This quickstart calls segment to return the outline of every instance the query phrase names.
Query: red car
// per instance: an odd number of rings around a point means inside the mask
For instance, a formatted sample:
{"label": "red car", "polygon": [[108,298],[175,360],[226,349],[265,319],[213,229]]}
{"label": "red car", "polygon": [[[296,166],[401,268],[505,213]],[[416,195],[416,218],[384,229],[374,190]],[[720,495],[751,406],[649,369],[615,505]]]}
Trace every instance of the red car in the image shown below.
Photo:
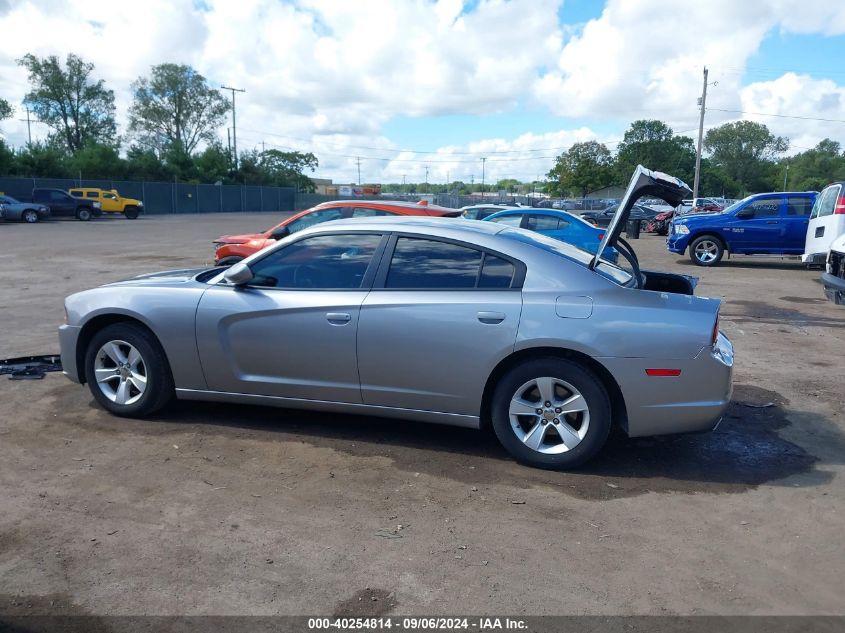
{"label": "red car", "polygon": [[215,249],[215,264],[219,266],[229,266],[291,234],[316,224],[342,218],[384,216],[396,215],[413,216],[455,217],[460,214],[460,210],[428,204],[424,202],[416,203],[396,201],[339,200],[323,203],[287,218],[280,223],[261,233],[221,236],[214,241]]}

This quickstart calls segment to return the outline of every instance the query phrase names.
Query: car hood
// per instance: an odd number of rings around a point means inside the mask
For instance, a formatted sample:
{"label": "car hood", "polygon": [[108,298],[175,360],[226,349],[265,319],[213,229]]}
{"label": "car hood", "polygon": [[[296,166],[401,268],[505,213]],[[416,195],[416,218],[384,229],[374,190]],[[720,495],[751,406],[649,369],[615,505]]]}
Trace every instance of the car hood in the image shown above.
{"label": "car hood", "polygon": [[220,237],[213,241],[216,243],[233,244],[241,244],[258,239],[265,239],[267,236],[263,233],[255,233],[253,234],[227,235]]}
{"label": "car hood", "polygon": [[641,197],[647,195],[663,200],[673,207],[679,205],[685,197],[691,193],[691,189],[681,180],[668,174],[650,170],[639,164],[634,172],[620,204],[610,221],[603,239],[590,264],[590,268],[594,269],[606,248],[615,244],[625,226],[636,201]]}
{"label": "car hood", "polygon": [[122,287],[131,286],[172,286],[187,283],[193,281],[201,274],[216,269],[204,267],[202,268],[180,269],[150,273],[141,275],[128,279],[106,284],[103,286],[111,287],[118,286]]}

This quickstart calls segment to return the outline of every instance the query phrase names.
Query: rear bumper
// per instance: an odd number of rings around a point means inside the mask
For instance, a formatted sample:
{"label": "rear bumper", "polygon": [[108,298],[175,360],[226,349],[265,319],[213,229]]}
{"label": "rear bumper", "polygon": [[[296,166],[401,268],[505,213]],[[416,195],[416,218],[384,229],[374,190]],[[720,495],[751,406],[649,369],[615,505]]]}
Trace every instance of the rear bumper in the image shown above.
{"label": "rear bumper", "polygon": [[822,273],[821,279],[826,297],[836,305],[845,305],[845,280],[830,273]]}
{"label": "rear bumper", "polygon": [[58,333],[63,374],[72,381],[80,384],[82,380],[78,373],[77,361],[76,354],[79,335],[81,331],[81,327],[64,324],[58,328]]}
{"label": "rear bumper", "polygon": [[[730,402],[732,393],[733,347],[726,335],[719,333],[716,346],[703,348],[695,359],[682,361],[675,360],[621,359],[601,359],[618,380],[626,404],[628,423],[627,433],[631,437],[707,431],[712,430],[718,425]],[[651,377],[646,375],[645,369],[651,367],[681,368],[681,375],[676,377]]]}

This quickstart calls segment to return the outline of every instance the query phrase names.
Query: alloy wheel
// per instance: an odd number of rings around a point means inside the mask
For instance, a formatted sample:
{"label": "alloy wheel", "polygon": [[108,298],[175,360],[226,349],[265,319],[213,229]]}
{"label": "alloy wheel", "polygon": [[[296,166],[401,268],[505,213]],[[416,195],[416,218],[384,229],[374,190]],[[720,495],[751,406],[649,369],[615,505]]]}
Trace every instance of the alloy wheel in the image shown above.
{"label": "alloy wheel", "polygon": [[695,246],[695,255],[698,260],[703,263],[711,263],[717,259],[719,248],[715,242],[711,240],[700,240]]}
{"label": "alloy wheel", "polygon": [[96,355],[94,365],[94,374],[100,391],[111,401],[120,405],[130,405],[140,400],[146,391],[148,379],[146,364],[138,349],[123,340],[112,340],[101,346]]}
{"label": "alloy wheel", "polygon": [[580,391],[568,382],[552,377],[539,377],[526,382],[516,390],[509,404],[509,418],[512,430],[518,439],[529,448],[542,454],[560,454],[573,449],[581,443],[589,430],[590,414],[588,403]]}

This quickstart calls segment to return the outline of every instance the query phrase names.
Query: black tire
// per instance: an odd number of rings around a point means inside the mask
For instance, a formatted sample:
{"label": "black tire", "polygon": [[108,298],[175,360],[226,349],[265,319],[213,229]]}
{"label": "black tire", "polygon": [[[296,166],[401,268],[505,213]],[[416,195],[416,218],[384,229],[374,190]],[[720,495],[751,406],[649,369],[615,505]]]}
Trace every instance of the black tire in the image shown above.
{"label": "black tire", "polygon": [[689,257],[694,264],[705,267],[712,267],[718,265],[724,254],[724,246],[722,242],[718,237],[711,235],[701,235],[692,240],[689,246]]}
{"label": "black tire", "polygon": [[[611,402],[605,387],[591,370],[573,361],[549,357],[524,362],[510,369],[496,385],[491,405],[491,420],[494,431],[501,444],[517,461],[533,467],[557,470],[576,468],[592,458],[605,445],[611,426]],[[549,377],[566,383],[579,392],[586,404],[587,426],[578,444],[562,452],[553,453],[540,451],[554,449],[552,444],[541,446],[539,450],[532,449],[518,437],[516,428],[511,419],[510,410],[512,399],[518,395],[527,396],[521,389],[528,383],[543,377]],[[558,435],[556,426],[559,422],[546,419],[544,414],[539,415],[530,414],[514,416],[520,432],[525,434],[536,425],[545,434],[543,438],[563,438],[562,434]],[[580,423],[575,418],[566,420],[570,430],[577,424],[579,433],[584,429],[584,418],[581,412]],[[537,410],[546,410],[542,401],[537,401]],[[558,415],[553,407],[547,411],[552,415]],[[566,398],[565,391],[555,391],[555,395],[563,392],[562,398]]]}
{"label": "black tire", "polygon": [[137,219],[139,215],[139,211],[138,207],[134,206],[127,206],[124,211],[124,216],[128,219],[132,220]]}
{"label": "black tire", "polygon": [[231,266],[243,260],[244,258],[236,256],[232,256],[230,257],[226,257],[217,262],[215,266],[222,267],[226,267]]}
{"label": "black tire", "polygon": [[21,220],[26,223],[36,223],[39,221],[39,217],[37,211],[31,209],[27,209],[22,212]]}
{"label": "black tire", "polygon": [[87,207],[84,207],[77,209],[76,218],[81,221],[89,221],[92,217],[92,210]]}
{"label": "black tire", "polygon": [[[152,333],[142,326],[132,323],[118,323],[106,327],[95,334],[89,343],[85,353],[84,372],[90,390],[95,399],[103,408],[116,415],[126,417],[141,417],[149,415],[161,409],[172,399],[174,392],[174,384],[170,368],[161,345]],[[99,384],[95,372],[95,365],[100,357],[105,360],[105,355],[100,355],[101,348],[112,341],[120,342],[135,348],[141,357],[146,385],[144,390],[136,401],[122,405],[108,397]]]}

